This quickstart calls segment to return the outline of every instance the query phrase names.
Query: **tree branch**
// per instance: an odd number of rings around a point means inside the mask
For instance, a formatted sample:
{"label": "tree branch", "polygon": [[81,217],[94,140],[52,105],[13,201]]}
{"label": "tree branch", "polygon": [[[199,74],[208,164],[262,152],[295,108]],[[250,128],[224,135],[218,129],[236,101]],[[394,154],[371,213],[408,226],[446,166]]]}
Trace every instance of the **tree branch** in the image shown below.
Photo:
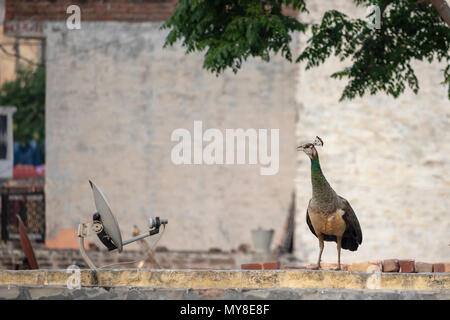
{"label": "tree branch", "polygon": [[1,44],[0,45],[0,51],[1,51],[5,54],[12,57],[17,57],[32,65],[39,65],[39,63],[37,63],[31,60],[20,55],[18,56],[15,54],[8,52],[5,47]]}
{"label": "tree branch", "polygon": [[446,1],[447,0],[431,0],[432,5],[433,5],[440,15],[442,19],[446,22],[449,27],[450,27],[450,9]]}
{"label": "tree branch", "polygon": [[433,5],[433,6],[437,11],[441,17],[447,24],[450,28],[450,9],[446,1],[447,0],[418,0],[417,3],[419,4],[424,3],[428,3]]}

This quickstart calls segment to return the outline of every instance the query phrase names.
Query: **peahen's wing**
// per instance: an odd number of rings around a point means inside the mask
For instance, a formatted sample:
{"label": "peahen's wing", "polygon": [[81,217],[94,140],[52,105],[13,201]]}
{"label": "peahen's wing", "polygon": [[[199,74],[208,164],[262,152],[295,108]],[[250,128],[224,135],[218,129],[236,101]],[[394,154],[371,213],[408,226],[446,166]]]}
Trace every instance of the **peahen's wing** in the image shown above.
{"label": "peahen's wing", "polygon": [[311,221],[309,217],[308,211],[307,209],[306,217],[306,221],[309,228],[312,233],[317,237],[317,236],[312,225]]}
{"label": "peahen's wing", "polygon": [[[317,237],[317,234],[316,234],[313,226],[310,219],[308,209],[307,210],[306,217],[306,221],[309,228],[312,233]],[[325,241],[337,241],[336,236],[330,235],[323,235],[324,242]],[[308,207],[309,209],[309,205],[308,203]],[[310,201],[311,203],[311,200]]]}
{"label": "peahen's wing", "polygon": [[343,216],[342,216],[344,220],[346,223],[347,227],[345,231],[344,237],[347,235],[351,236],[358,244],[362,244],[362,233],[360,225],[356,215],[352,208],[347,200],[340,196],[339,196],[342,205],[341,209],[345,212]]}

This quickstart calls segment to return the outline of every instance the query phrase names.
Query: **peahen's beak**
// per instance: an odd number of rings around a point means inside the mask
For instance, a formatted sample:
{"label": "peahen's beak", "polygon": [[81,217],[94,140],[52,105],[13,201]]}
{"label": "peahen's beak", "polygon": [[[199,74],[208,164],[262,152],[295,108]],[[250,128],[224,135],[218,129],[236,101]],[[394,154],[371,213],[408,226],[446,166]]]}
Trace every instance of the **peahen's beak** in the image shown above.
{"label": "peahen's beak", "polygon": [[299,151],[303,151],[305,146],[305,144],[302,144],[298,146],[297,149]]}

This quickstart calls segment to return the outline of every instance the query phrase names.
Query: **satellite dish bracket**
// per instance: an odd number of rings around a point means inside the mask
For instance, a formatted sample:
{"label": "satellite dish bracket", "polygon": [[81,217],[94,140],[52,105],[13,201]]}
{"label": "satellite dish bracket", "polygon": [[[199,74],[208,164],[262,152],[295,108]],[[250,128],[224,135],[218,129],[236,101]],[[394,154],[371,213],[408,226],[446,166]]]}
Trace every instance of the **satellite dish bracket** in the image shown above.
{"label": "satellite dish bracket", "polygon": [[101,220],[100,214],[97,211],[93,216],[93,220],[92,229],[97,235],[100,240],[108,249],[110,251],[111,251],[118,248],[117,247],[114,243],[110,236],[106,233]]}
{"label": "satellite dish bracket", "polygon": [[79,248],[81,255],[83,259],[88,265],[91,269],[97,269],[97,268],[87,254],[85,249],[84,246],[84,239],[89,235],[92,225],[91,223],[80,223],[78,229],[78,240]]}
{"label": "satellite dish bracket", "polygon": [[[102,223],[100,214],[98,212],[93,215],[93,221],[91,229],[95,232],[100,240],[108,249],[110,251],[117,249],[119,248],[117,246],[108,234],[106,233]],[[162,225],[168,224],[167,220],[157,217],[154,219],[150,219],[150,229],[149,231],[131,238],[122,242],[122,246],[124,246],[134,242],[159,233],[161,224]]]}
{"label": "satellite dish bracket", "polygon": [[[161,219],[158,217],[149,219],[149,231],[131,238],[125,241],[122,241],[119,227],[109,207],[109,205],[105,197],[99,188],[91,181],[89,181],[93,191],[95,203],[98,211],[93,214],[93,221],[88,223],[81,223],[78,228],[78,238],[80,253],[85,261],[91,269],[97,269],[97,268],[87,254],[84,245],[84,239],[93,232],[97,235],[100,240],[108,249],[110,251],[117,249],[121,252],[123,246],[145,238],[159,233],[161,224],[165,227],[169,220],[165,219]],[[101,221],[103,216],[106,221]]]}
{"label": "satellite dish bracket", "polygon": [[[78,231],[78,239],[80,252],[82,257],[91,269],[98,269],[89,257],[84,247],[84,239],[92,233],[96,233],[100,240],[108,249],[110,251],[118,249],[111,238],[105,231],[99,214],[95,213],[93,216],[93,222],[79,224]],[[149,231],[131,238],[122,242],[122,246],[124,246],[134,242],[159,233],[161,224],[165,226],[168,222],[166,219],[161,219],[158,217],[150,220],[151,229]]]}

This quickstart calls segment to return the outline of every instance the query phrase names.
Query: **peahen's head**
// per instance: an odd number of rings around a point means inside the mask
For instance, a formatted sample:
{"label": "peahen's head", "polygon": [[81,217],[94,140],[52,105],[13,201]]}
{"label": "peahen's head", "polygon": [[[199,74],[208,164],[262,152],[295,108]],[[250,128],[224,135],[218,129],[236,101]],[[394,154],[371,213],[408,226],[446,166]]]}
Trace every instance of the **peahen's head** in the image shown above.
{"label": "peahen's head", "polygon": [[318,155],[317,151],[315,147],[316,146],[323,146],[323,142],[321,138],[317,136],[313,143],[304,143],[297,147],[297,150],[300,150],[306,153],[311,160],[313,160],[317,159]]}

